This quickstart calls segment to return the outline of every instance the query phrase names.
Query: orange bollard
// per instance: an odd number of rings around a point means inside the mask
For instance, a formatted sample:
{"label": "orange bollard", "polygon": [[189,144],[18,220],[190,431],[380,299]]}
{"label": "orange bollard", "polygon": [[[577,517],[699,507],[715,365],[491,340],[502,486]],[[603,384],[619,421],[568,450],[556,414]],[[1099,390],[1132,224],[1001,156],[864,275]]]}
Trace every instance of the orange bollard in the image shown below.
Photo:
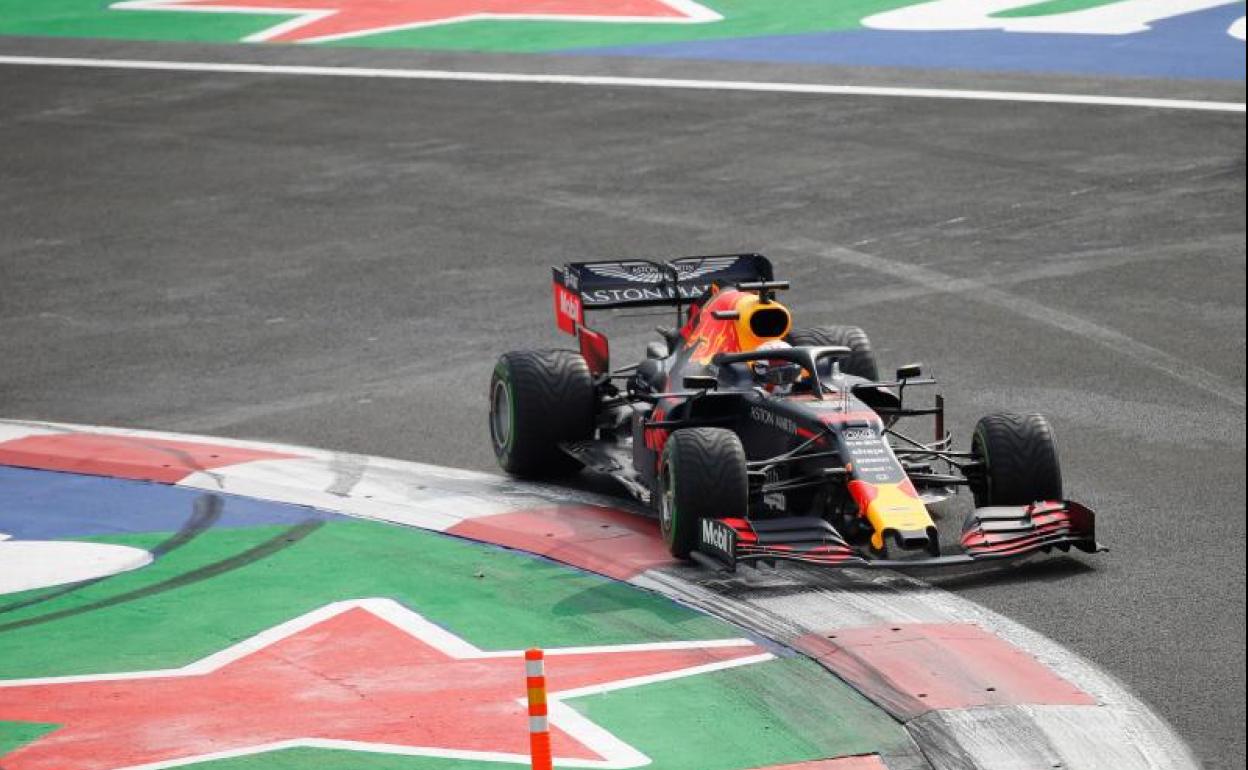
{"label": "orange bollard", "polygon": [[531,764],[532,770],[553,770],[552,748],[548,722],[547,691],[543,651],[539,649],[531,649],[525,652],[529,719]]}

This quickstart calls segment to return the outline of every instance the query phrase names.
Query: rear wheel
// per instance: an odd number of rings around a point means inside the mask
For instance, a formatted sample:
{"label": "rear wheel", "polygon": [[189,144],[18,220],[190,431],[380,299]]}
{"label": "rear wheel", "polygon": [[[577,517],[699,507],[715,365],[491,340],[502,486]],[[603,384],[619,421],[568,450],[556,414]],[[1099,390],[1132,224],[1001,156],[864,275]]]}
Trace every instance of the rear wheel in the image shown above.
{"label": "rear wheel", "polygon": [[672,433],[664,446],[659,482],[659,510],[662,535],[671,553],[678,558],[687,558],[698,542],[698,532],[702,519],[745,518],[748,506],[748,485],[745,453],[739,438],[733,431],[720,428],[685,428]]}
{"label": "rear wheel", "polygon": [[587,365],[581,355],[570,351],[554,350],[550,351],[517,351],[504,354],[496,364],[490,386],[490,429],[493,449],[500,466],[509,473],[526,478],[548,477],[575,472],[581,465],[559,448],[559,443],[592,438],[594,425],[594,384]]}
{"label": "rear wheel", "polygon": [[971,487],[977,507],[997,505],[1024,505],[1039,501],[1063,500],[1063,484],[1053,431],[1046,418],[1037,414],[1023,415],[1003,413],[985,416],[977,423],[972,441],[972,453],[983,468],[971,478]]}
{"label": "rear wheel", "polygon": [[868,336],[861,328],[853,326],[825,326],[791,331],[786,340],[793,346],[842,346],[850,348],[852,354],[841,362],[841,372],[871,380],[878,380],[878,368]]}

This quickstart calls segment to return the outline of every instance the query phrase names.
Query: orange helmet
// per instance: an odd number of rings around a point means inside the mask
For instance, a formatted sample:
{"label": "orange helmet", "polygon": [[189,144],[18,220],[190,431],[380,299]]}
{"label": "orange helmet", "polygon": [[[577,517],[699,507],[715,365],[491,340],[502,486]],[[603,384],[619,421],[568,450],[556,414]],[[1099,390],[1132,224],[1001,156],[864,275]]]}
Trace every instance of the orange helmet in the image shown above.
{"label": "orange helmet", "polygon": [[[796,370],[800,368],[791,362],[781,359],[762,359],[751,362],[752,371],[756,379],[764,382],[764,387],[771,392],[781,380],[768,377],[776,367],[791,367]],[[786,350],[792,347],[789,343],[781,339],[770,339],[763,342],[755,348],[755,352],[765,352],[771,350]],[[792,380],[797,379],[795,370]],[[785,384],[792,384],[790,380]]]}

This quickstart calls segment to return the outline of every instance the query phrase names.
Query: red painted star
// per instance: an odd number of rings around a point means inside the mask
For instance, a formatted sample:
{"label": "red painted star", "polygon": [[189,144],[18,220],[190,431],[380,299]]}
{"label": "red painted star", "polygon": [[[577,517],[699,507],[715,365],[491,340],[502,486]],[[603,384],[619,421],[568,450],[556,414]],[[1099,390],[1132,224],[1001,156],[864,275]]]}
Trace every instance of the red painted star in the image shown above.
{"label": "red painted star", "polygon": [[720,20],[722,16],[693,0],[127,0],[111,5],[116,9],[216,12],[294,14],[295,18],[248,37],[246,41],[299,42],[324,42],[412,28],[483,19],[519,19],[629,23],[644,22],[693,23]]}
{"label": "red painted star", "polygon": [[[523,654],[518,651],[484,652],[389,599],[369,599],[328,605],[180,669],[22,680],[0,681],[0,720],[57,724],[56,729],[0,759],[4,770],[152,770],[295,747],[309,747],[472,760],[527,762],[527,726]],[[575,761],[582,767],[638,768],[651,760],[569,707],[562,700],[758,662],[772,657],[748,641],[740,639],[547,650],[550,722],[556,760]]]}

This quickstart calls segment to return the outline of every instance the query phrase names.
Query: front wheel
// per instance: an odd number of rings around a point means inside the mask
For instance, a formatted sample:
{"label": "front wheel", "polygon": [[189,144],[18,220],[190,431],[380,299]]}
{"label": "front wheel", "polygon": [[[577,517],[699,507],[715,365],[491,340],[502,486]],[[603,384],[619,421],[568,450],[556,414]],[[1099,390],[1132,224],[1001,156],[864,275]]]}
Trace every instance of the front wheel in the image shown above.
{"label": "front wheel", "polygon": [[1045,417],[1037,414],[1023,415],[1004,413],[985,416],[977,422],[972,441],[972,454],[982,467],[971,477],[971,487],[977,507],[994,506],[1025,505],[1040,501],[1063,500],[1063,483],[1053,430]]}
{"label": "front wheel", "polygon": [[659,479],[659,497],[658,504],[662,535],[672,555],[678,558],[686,559],[698,543],[699,529],[702,519],[745,518],[748,508],[748,482],[745,452],[738,436],[730,430],[719,428],[684,428],[672,433],[664,446]]}
{"label": "front wheel", "polygon": [[595,396],[593,380],[583,356],[571,351],[551,350],[547,351],[517,351],[504,354],[496,364],[490,384],[490,429],[492,444],[499,465],[508,473],[527,478],[552,477],[576,471],[581,465],[560,448],[559,443],[588,439],[593,436]]}

